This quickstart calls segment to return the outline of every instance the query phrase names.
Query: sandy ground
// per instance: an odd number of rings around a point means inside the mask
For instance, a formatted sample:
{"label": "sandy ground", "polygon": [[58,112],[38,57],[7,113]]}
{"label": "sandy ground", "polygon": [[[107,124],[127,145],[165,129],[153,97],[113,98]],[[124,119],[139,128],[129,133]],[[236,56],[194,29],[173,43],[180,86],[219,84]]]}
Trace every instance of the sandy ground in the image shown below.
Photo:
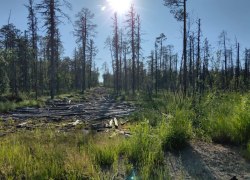
{"label": "sandy ground", "polygon": [[198,141],[194,141],[186,148],[178,153],[167,153],[166,160],[169,166],[170,176],[171,174],[172,179],[202,179],[206,180],[215,179],[223,179],[228,180],[233,178],[238,179],[245,179],[250,180],[250,163],[245,160],[240,154],[240,149],[238,148],[217,144]]}

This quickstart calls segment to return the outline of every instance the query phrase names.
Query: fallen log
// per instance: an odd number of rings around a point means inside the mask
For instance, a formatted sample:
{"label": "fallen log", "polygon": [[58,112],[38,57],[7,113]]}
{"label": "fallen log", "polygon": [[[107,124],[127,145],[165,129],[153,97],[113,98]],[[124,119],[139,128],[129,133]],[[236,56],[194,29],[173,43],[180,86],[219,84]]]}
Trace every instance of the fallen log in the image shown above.
{"label": "fallen log", "polygon": [[118,121],[115,117],[114,120],[115,128],[118,129]]}
{"label": "fallen log", "polygon": [[24,122],[19,124],[15,127],[17,128],[21,128],[25,127],[28,123],[29,122]]}
{"label": "fallen log", "polygon": [[105,128],[105,124],[103,122],[99,123],[91,124],[91,128],[92,130],[96,130],[100,129]]}

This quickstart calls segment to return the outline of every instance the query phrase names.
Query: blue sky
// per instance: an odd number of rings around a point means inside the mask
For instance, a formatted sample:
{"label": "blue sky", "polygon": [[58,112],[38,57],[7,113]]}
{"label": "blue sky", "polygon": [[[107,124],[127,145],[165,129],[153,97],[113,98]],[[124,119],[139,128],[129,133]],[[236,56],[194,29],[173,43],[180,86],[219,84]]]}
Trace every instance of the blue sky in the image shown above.
{"label": "blue sky", "polygon": [[[241,44],[241,47],[246,48],[250,47],[250,13],[249,9],[250,5],[250,0],[188,0],[188,11],[193,19],[201,18],[203,35],[203,38],[207,37],[214,48],[218,48],[218,36],[223,29],[227,31],[232,43],[234,43],[235,35]],[[155,37],[157,37],[160,33],[164,33],[168,37],[166,43],[174,45],[176,52],[181,52],[182,46],[182,40],[181,27],[182,23],[176,21],[170,13],[168,8],[163,5],[163,0],[131,0],[135,5],[136,10],[141,16],[142,21],[143,41],[142,47],[144,48],[143,54],[145,57],[149,55],[154,46]],[[81,8],[86,7],[90,9],[95,14],[95,18],[93,21],[98,25],[97,30],[98,33],[95,40],[99,53],[96,58],[96,64],[100,68],[104,61],[110,62],[110,54],[108,49],[104,49],[104,42],[108,35],[111,35],[112,31],[112,22],[111,18],[114,13],[108,10],[101,11],[101,7],[108,4],[106,0],[68,0],[72,5],[72,11],[65,9],[64,11],[70,15],[72,21],[75,22],[75,15]],[[25,30],[27,27],[27,9],[22,5],[28,2],[27,0],[1,0],[0,13],[0,27],[8,22],[9,10],[12,10],[11,23],[15,24],[18,29]],[[72,24],[66,23],[64,25],[60,25],[60,29],[65,50],[64,56],[68,56],[72,57],[74,48],[77,47],[73,33],[73,28]],[[124,17],[120,15],[120,22],[123,26]],[[197,24],[192,24],[195,29]],[[44,29],[40,28],[42,32]],[[40,0],[36,0],[38,3]]]}

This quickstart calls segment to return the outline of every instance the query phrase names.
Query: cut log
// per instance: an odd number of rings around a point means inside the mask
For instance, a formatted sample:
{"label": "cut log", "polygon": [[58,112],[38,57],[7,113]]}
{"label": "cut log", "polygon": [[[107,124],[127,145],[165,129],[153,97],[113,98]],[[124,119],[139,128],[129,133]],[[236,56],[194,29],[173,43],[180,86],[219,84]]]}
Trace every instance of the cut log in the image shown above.
{"label": "cut log", "polygon": [[122,126],[129,122],[129,120],[125,120],[127,121],[121,121],[120,123]]}
{"label": "cut log", "polygon": [[[10,117],[15,120],[38,119],[40,118],[48,121],[59,121],[72,119],[73,117],[77,119],[76,121],[71,122],[70,121],[71,126],[76,126],[81,123],[81,120],[87,121],[90,125],[91,128],[98,130],[99,129],[105,129],[114,127],[118,128],[120,124],[123,125],[123,122],[118,122],[118,118],[127,116],[128,115],[135,111],[134,106],[129,103],[123,102],[118,102],[114,100],[114,97],[110,96],[107,91],[103,88],[97,88],[97,90],[95,89],[90,90],[85,96],[86,98],[72,101],[68,97],[63,100],[55,99],[57,100],[48,100],[44,108],[20,108],[16,110],[11,113],[6,114],[6,118],[4,115],[3,119],[7,119]],[[19,123],[18,128],[23,126]],[[98,123],[100,121],[104,122]],[[65,122],[67,124],[70,122]]]}
{"label": "cut log", "polygon": [[118,122],[118,121],[115,117],[114,120],[115,128],[118,129],[118,125],[119,127]]}
{"label": "cut log", "polygon": [[75,126],[81,123],[80,120],[77,120],[71,124],[74,126]]}
{"label": "cut log", "polygon": [[109,126],[111,126],[112,128],[113,124],[113,120],[112,118],[109,122]]}
{"label": "cut log", "polygon": [[21,123],[16,126],[17,128],[21,128],[25,127],[28,123],[29,122],[25,122]]}

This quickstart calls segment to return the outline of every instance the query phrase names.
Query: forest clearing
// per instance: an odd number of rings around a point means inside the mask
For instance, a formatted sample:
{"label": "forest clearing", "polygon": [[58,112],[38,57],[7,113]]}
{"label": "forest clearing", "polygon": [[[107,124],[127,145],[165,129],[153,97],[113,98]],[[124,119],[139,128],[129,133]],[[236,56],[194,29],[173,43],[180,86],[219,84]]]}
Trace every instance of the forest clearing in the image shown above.
{"label": "forest clearing", "polygon": [[250,1],[218,0],[164,0],[156,1],[134,0],[20,0],[9,0],[1,3],[0,20],[0,179],[91,179],[130,180],[201,179],[250,180],[250,51],[249,47],[250,37],[249,11]]}
{"label": "forest clearing", "polygon": [[[0,132],[1,143],[0,158],[0,178],[7,177],[17,179],[24,177],[34,179],[53,178],[58,179],[103,179],[127,179],[131,176],[139,177],[145,179],[230,179],[235,176],[239,179],[250,179],[250,165],[249,161],[250,156],[249,145],[244,145],[249,137],[248,129],[249,123],[244,117],[249,118],[249,112],[243,111],[250,106],[249,98],[243,97],[239,101],[228,99],[238,97],[233,94],[217,95],[211,94],[201,101],[200,110],[193,107],[191,99],[185,100],[180,96],[167,93],[163,93],[150,100],[144,95],[138,95],[138,100],[124,95],[117,98],[104,88],[98,87],[87,91],[84,97],[70,95],[61,95],[61,100],[57,99],[42,108],[20,108],[1,115]],[[110,123],[116,117],[118,126],[114,122]],[[227,118],[226,122],[219,118]],[[201,106],[207,106],[206,111]],[[226,109],[230,110],[231,114],[227,113]],[[68,100],[72,100],[70,105]],[[76,108],[69,112],[71,108]],[[218,107],[213,106],[217,103]],[[66,102],[65,96],[68,98]]]}

